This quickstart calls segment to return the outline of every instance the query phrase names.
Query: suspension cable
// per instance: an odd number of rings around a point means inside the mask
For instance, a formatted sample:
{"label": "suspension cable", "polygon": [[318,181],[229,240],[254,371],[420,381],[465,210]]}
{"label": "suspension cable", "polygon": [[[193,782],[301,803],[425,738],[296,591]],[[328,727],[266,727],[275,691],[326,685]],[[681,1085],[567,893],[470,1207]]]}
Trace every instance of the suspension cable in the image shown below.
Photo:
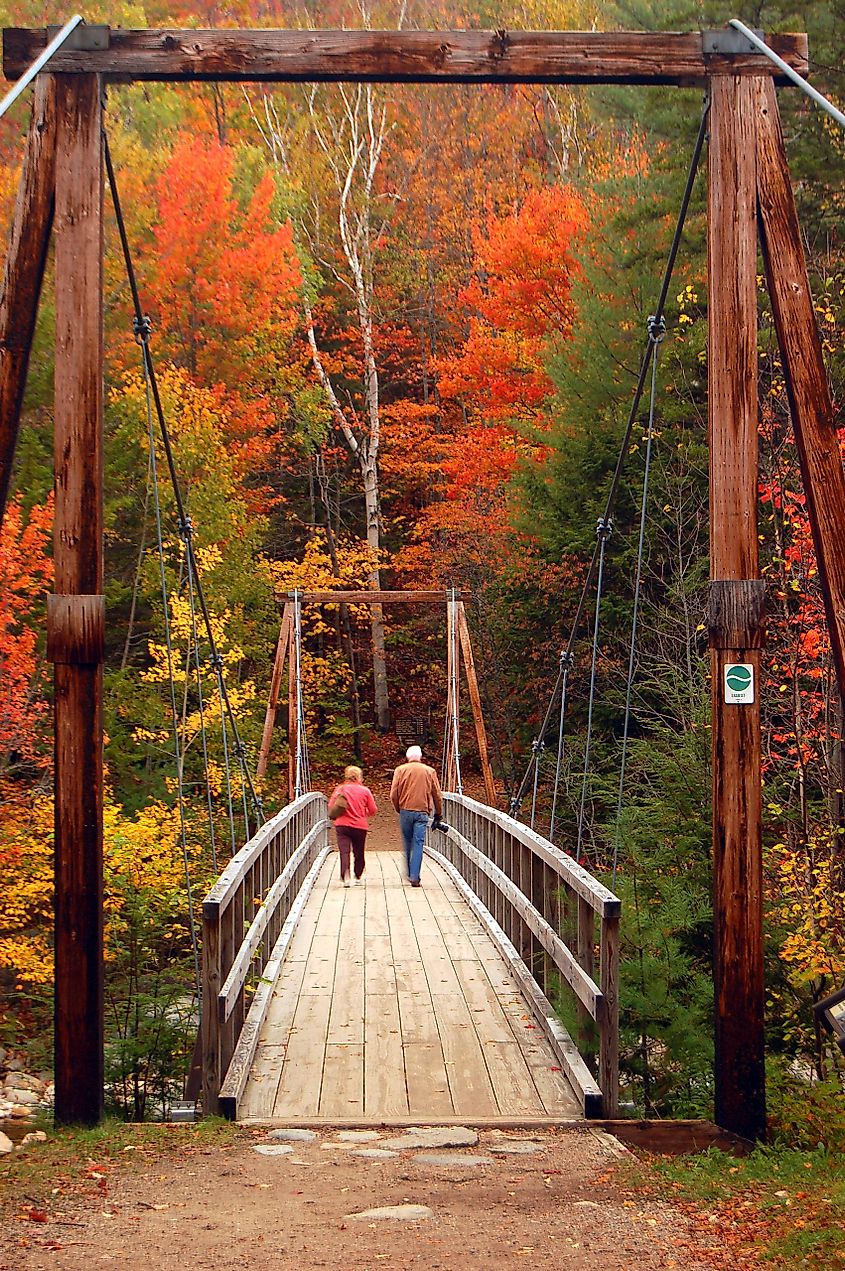
{"label": "suspension cable", "polygon": [[[691,199],[700,159],[706,138],[710,101],[706,96],[680,208],[652,322],[664,320],[664,311]],[[634,426],[647,379],[655,345],[649,336],[642,356],[639,374],[626,425],[601,520],[608,521],[611,516]],[[581,589],[566,649],[568,655],[573,652],[588,594],[598,565],[602,548],[601,541],[597,540]],[[535,758],[533,754],[510,805],[511,815],[517,815],[531,776]],[[538,739],[544,741],[553,710],[553,705],[560,683],[559,673]]]}
{"label": "suspension cable", "polygon": [[194,652],[194,661],[196,673],[200,729],[202,746],[212,865],[215,875],[218,871],[213,805],[209,765],[204,699],[202,684],[202,671],[199,647],[193,575],[189,559],[187,573],[191,624],[190,639]]}
{"label": "suspension cable", "polygon": [[588,780],[598,655],[598,643],[606,545],[612,531],[612,519],[599,518],[596,531],[599,552],[592,651],[586,739],[580,806],[577,829],[576,862],[580,862],[582,849]]}
{"label": "suspension cable", "polygon": [[[658,357],[656,348],[652,363],[651,389],[644,470],[639,533],[629,655],[617,806],[611,887],[615,887],[620,844],[621,822],[631,711],[632,691],[635,667],[638,620],[642,580],[649,483],[654,434]],[[665,337],[665,321],[661,319],[659,323],[653,318],[649,318],[649,336],[657,346]]]}
{"label": "suspension cable", "polygon": [[150,383],[144,361],[150,472],[152,483],[163,610],[165,638],[171,705],[177,785],[177,799],[179,816],[181,849],[185,879],[189,928],[194,966],[196,991],[199,999],[201,986],[198,945],[188,853],[183,774],[183,747],[181,743],[177,710],[170,614],[170,603],[167,585],[163,541],[161,508]]}
{"label": "suspension cable", "polygon": [[532,741],[532,750],[534,754],[534,777],[532,793],[532,803],[530,823],[530,828],[534,829],[536,817],[536,810],[539,782],[539,778],[542,761],[542,756],[545,748],[543,743],[539,738]]}
{"label": "suspension cable", "polygon": [[[196,565],[196,555],[191,523],[185,508],[168,430],[159,392],[152,355],[149,343],[152,329],[151,321],[143,314],[138,287],[106,132],[103,129],[104,157],[133,305],[135,334],[141,346],[177,509],[179,528],[185,542],[189,566],[193,564],[197,596],[213,661],[218,652],[200,573]],[[259,824],[264,822],[263,810],[246,763],[246,755],[224,679],[221,672],[218,676],[220,690],[234,739],[234,746]]]}
{"label": "suspension cable", "polygon": [[222,674],[223,666],[221,655],[215,652],[211,658],[211,665],[215,675],[218,697],[221,713],[221,727],[227,797],[228,817],[229,823],[231,855],[235,856],[237,849],[233,794],[231,767],[229,753],[227,721],[224,699]]}

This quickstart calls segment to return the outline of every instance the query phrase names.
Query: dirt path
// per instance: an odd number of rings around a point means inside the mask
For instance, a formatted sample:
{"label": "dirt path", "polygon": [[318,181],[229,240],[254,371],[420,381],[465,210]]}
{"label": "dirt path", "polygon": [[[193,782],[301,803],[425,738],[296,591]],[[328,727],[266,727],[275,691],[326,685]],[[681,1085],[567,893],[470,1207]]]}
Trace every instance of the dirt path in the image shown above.
{"label": "dirt path", "polygon": [[[458,1268],[469,1271],[531,1267],[533,1271],[643,1271],[705,1269],[714,1266],[681,1215],[669,1206],[628,1194],[618,1168],[621,1148],[613,1138],[591,1129],[524,1133],[480,1131],[476,1145],[432,1150],[442,1161],[427,1161],[428,1152],[388,1144],[400,1132],[383,1130],[375,1141],[344,1143],[339,1132],[323,1131],[308,1143],[272,1141],[265,1130],[240,1130],[231,1146],[209,1145],[186,1128],[175,1132],[170,1150],[132,1154],[133,1147],[117,1150],[115,1163],[77,1162],[82,1187],[59,1187],[36,1217],[23,1206],[7,1223],[0,1250],[0,1271],[85,1271],[112,1263],[130,1271],[183,1271],[196,1268],[308,1271],[312,1268]],[[423,1205],[431,1214],[414,1220],[354,1216],[369,1207]],[[397,1153],[377,1160],[356,1153],[373,1150]],[[279,1155],[259,1155],[260,1146],[281,1150]]]}

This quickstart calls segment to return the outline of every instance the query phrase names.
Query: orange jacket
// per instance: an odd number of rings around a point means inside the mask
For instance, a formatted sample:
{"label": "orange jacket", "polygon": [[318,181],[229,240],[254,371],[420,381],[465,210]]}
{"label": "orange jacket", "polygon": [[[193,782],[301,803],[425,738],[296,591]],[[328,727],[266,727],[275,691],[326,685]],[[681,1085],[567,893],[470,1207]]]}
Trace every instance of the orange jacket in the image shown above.
{"label": "orange jacket", "polygon": [[429,813],[434,811],[439,817],[442,813],[442,801],[440,784],[435,770],[419,761],[411,761],[399,766],[394,771],[390,795],[391,803],[397,811],[406,810],[419,811]]}

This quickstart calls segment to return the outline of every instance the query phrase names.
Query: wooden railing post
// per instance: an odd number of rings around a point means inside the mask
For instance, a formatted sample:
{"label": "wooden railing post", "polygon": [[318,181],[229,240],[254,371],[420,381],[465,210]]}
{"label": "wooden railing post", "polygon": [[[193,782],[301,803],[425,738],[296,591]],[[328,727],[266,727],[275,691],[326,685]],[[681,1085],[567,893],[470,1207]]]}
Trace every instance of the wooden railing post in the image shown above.
{"label": "wooden railing post", "polygon": [[606,1118],[615,1118],[618,1113],[619,1061],[619,978],[620,920],[618,915],[603,917],[601,924],[601,978],[600,983],[604,1004],[599,1023],[600,1034],[599,1081],[604,1101],[604,1114]]}
{"label": "wooden railing post", "polygon": [[[242,936],[243,920],[243,884],[241,884],[229,903],[222,912],[220,927],[220,947],[219,951],[221,983],[225,982],[231,968],[235,952],[239,948]],[[233,1053],[236,1041],[236,1021],[234,1011],[225,1022],[220,1018],[220,1052],[221,1080],[227,1069]],[[217,1009],[221,1009],[218,1002]]]}
{"label": "wooden railing post", "polygon": [[[593,908],[585,898],[577,896],[577,918],[576,955],[579,965],[590,978],[594,978],[595,945],[595,914]],[[591,1016],[583,1004],[578,1000],[577,1008],[580,1047],[583,1054],[594,1054],[595,1046],[595,1025]]]}
{"label": "wooden railing post", "polygon": [[203,909],[203,960],[201,1028],[202,1042],[202,1066],[203,1070],[202,1091],[203,1110],[206,1115],[216,1115],[218,1111],[218,1098],[222,1077],[218,1007],[218,996],[222,983],[220,963],[220,932],[219,909],[215,902],[205,902]]}

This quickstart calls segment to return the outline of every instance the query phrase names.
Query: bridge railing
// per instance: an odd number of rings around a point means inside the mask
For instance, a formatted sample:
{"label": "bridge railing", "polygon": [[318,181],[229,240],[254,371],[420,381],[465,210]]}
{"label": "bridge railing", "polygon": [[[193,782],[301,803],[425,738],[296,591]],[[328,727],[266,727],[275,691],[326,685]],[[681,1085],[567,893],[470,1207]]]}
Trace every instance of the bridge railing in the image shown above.
{"label": "bridge railing", "polygon": [[[585,1116],[616,1117],[618,1109],[618,1012],[620,900],[559,848],[506,814],[464,796],[444,794],[444,819],[449,827],[448,833],[429,832],[430,849],[446,864],[467,899],[485,923],[519,982],[572,1084],[582,1095]],[[570,988],[576,999],[579,1049],[559,1021],[547,995],[560,985]],[[598,1035],[598,1057],[595,1076],[590,1067]]]}
{"label": "bridge railing", "polygon": [[206,1113],[222,1112],[233,1115],[244,1087],[275,978],[305,899],[328,850],[327,800],[321,793],[308,793],[297,799],[264,825],[230,861],[203,902],[202,1011],[203,1106]]}

